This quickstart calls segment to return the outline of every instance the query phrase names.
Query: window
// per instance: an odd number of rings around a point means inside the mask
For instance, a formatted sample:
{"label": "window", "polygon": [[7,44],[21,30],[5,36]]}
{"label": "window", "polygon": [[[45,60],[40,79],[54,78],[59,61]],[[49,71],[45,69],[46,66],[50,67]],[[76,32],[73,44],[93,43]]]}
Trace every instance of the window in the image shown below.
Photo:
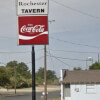
{"label": "window", "polygon": [[70,88],[70,84],[65,84],[65,88]]}
{"label": "window", "polygon": [[86,87],[86,93],[91,93],[89,94],[96,93],[96,85],[94,84],[87,84]]}

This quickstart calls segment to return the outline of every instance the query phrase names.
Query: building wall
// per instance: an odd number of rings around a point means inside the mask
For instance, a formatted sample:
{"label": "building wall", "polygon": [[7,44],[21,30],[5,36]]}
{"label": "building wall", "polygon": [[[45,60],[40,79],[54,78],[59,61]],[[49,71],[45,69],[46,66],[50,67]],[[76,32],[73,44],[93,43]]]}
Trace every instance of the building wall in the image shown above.
{"label": "building wall", "polygon": [[63,88],[64,90],[64,86],[65,85],[61,84],[61,91],[60,96],[61,94],[61,100],[63,100],[64,96],[64,92]]}
{"label": "building wall", "polygon": [[96,85],[95,83],[92,87],[91,83],[90,85],[82,84],[84,85],[77,85],[73,84],[72,86],[71,84],[71,97],[70,98],[68,97],[63,98],[66,100],[70,100],[68,99],[73,100],[100,100],[100,85],[98,84]]}
{"label": "building wall", "polygon": [[[60,74],[61,78],[60,76],[60,82],[64,81],[63,80],[64,75],[66,70],[65,69],[61,69],[63,70],[60,70]],[[64,86],[61,82],[61,91],[60,96],[61,94],[61,100],[64,100]]]}

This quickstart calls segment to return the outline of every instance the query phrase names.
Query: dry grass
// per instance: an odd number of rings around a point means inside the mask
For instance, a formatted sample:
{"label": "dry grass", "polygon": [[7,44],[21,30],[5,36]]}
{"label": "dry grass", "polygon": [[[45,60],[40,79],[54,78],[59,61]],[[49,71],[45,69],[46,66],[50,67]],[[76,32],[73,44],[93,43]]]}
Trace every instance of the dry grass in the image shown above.
{"label": "dry grass", "polygon": [[[56,91],[60,90],[60,86],[49,85],[47,88],[48,91]],[[22,89],[16,89],[17,92],[32,92],[32,88],[24,88]],[[14,93],[15,90],[13,89],[8,89],[8,92],[7,89],[0,89],[0,93],[11,93],[9,92]],[[37,92],[43,92],[44,90],[44,86],[37,86],[36,89]]]}
{"label": "dry grass", "polygon": [[51,99],[47,99],[50,100],[60,100],[60,98],[53,98]]}

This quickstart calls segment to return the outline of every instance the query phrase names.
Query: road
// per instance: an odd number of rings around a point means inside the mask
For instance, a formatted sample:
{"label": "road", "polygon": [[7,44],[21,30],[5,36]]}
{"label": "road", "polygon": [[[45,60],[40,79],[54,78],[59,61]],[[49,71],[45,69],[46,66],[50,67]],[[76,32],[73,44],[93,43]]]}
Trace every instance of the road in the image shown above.
{"label": "road", "polygon": [[[32,93],[24,93],[24,95],[12,96],[8,97],[0,98],[0,100],[32,100]],[[49,92],[48,94],[48,98],[53,98],[60,97],[60,91],[55,91],[57,92]],[[36,94],[36,100],[43,100],[43,96],[40,95],[43,93],[39,92],[37,93]]]}

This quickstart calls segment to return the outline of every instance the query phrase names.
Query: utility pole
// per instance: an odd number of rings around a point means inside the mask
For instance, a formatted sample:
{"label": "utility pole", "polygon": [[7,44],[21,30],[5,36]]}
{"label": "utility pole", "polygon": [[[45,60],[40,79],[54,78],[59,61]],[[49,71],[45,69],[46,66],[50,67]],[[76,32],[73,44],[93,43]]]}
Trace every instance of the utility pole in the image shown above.
{"label": "utility pole", "polygon": [[32,46],[32,100],[36,100],[36,95],[35,82],[35,53],[34,46]]}
{"label": "utility pole", "polygon": [[88,70],[87,60],[88,61],[86,58],[86,70]]}
{"label": "utility pole", "polygon": [[14,67],[14,71],[15,83],[14,87],[15,89],[15,95],[16,93],[16,64]]}
{"label": "utility pole", "polygon": [[[44,45],[44,100],[47,100],[47,62],[46,49],[46,45]],[[51,20],[47,22],[53,23],[51,22],[55,22],[55,20]]]}
{"label": "utility pole", "polygon": [[99,62],[99,52],[98,54],[98,64]]}
{"label": "utility pole", "polygon": [[47,68],[46,59],[47,61],[46,54],[46,45],[44,45],[44,100],[47,100]]}

